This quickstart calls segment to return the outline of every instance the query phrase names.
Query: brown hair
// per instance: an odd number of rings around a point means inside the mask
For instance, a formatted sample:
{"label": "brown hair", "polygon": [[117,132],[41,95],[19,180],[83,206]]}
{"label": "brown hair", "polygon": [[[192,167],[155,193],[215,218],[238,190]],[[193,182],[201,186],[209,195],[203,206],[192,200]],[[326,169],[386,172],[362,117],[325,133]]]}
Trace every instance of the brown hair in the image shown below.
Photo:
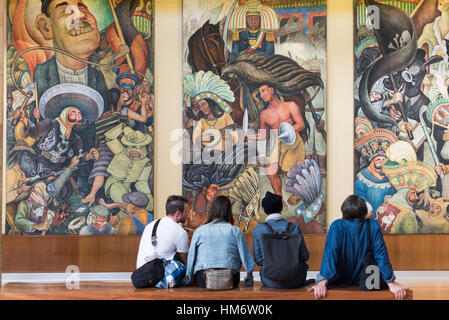
{"label": "brown hair", "polygon": [[218,196],[213,202],[209,212],[206,224],[211,222],[215,220],[223,222],[227,222],[231,224],[233,224],[233,218],[231,202],[230,201],[227,197],[223,196]]}

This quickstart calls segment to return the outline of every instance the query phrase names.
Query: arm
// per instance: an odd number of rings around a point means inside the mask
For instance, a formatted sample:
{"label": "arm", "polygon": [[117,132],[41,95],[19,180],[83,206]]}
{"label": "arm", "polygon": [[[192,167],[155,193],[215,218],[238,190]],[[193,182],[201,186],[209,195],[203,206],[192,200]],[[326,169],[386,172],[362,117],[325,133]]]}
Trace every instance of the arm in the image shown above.
{"label": "arm", "polygon": [[304,129],[305,127],[304,121],[301,114],[300,115],[300,110],[299,106],[295,103],[294,102],[290,102],[289,105],[292,119],[293,119],[295,123],[293,127],[294,128],[296,132],[298,132]]}
{"label": "arm", "polygon": [[29,214],[29,209],[26,204],[25,201],[21,201],[18,205],[15,218],[15,225],[16,227],[24,232],[31,232],[32,228],[35,223],[27,219]]}
{"label": "arm", "polygon": [[387,249],[381,231],[379,223],[375,220],[370,221],[371,225],[371,238],[374,252],[374,256],[378,265],[380,271],[384,279],[387,283],[395,280],[395,276],[389,258]]}
{"label": "arm", "polygon": [[339,258],[338,254],[339,252],[339,239],[338,230],[336,226],[335,221],[329,229],[325,245],[320,272],[317,277],[317,281],[321,281],[325,279],[330,280],[334,279],[337,275],[337,265]]}
{"label": "arm", "polygon": [[251,135],[248,135],[246,136],[248,140],[267,140],[269,135],[268,131],[269,127],[266,121],[266,114],[265,110],[261,112],[260,116],[260,120],[259,133]]}
{"label": "arm", "polygon": [[263,246],[261,236],[260,227],[258,227],[262,225],[258,224],[253,230],[253,250],[255,263],[259,266],[263,266]]}
{"label": "arm", "polygon": [[245,237],[243,233],[238,227],[234,227],[234,229],[237,239],[237,244],[241,261],[247,272],[247,277],[251,277],[255,264],[252,255]]}
{"label": "arm", "polygon": [[185,265],[187,265],[188,260],[187,259],[189,248],[189,241],[187,233],[185,230],[181,230],[183,231],[176,245],[177,252],[180,258],[182,263]]}
{"label": "arm", "polygon": [[196,255],[196,250],[198,239],[198,233],[199,232],[195,231],[192,237],[192,238],[188,254],[186,272],[186,274],[182,282],[185,286],[193,281],[194,272],[194,268]]}
{"label": "arm", "polygon": [[406,288],[399,284],[395,282],[395,276],[390,263],[386,246],[381,232],[379,223],[374,220],[371,222],[372,240],[375,258],[382,276],[387,283],[389,289],[393,294],[397,300],[403,300],[406,295]]}

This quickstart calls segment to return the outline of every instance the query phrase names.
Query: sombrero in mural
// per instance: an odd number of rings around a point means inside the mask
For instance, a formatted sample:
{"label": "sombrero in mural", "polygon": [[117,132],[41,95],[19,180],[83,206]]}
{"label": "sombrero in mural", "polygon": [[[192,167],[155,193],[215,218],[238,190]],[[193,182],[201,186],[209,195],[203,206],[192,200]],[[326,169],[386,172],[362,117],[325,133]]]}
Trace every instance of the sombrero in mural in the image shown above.
{"label": "sombrero in mural", "polygon": [[436,183],[437,176],[433,167],[427,163],[417,160],[416,153],[409,143],[404,141],[396,141],[387,151],[387,160],[383,165],[382,170],[385,174],[395,189],[399,190],[407,188],[416,190],[418,192],[422,191]]}
{"label": "sombrero in mural", "polygon": [[275,10],[267,6],[262,5],[262,3],[258,0],[249,0],[247,1],[240,1],[238,6],[234,9],[230,15],[229,22],[229,29],[236,30],[246,29],[246,15],[260,15],[260,31],[271,31],[279,29],[279,25],[277,17]]}
{"label": "sombrero in mural", "polygon": [[100,93],[90,87],[81,84],[73,83],[64,83],[52,87],[45,91],[39,102],[39,107],[42,117],[54,119],[60,116],[61,111],[68,107],[74,107],[79,109],[85,122],[92,123],[99,119],[103,113],[104,109],[104,101]]}
{"label": "sombrero in mural", "polygon": [[216,102],[219,107],[225,112],[228,113],[232,112],[232,108],[227,101],[234,102],[235,100],[234,94],[227,83],[211,71],[205,72],[202,70],[196,73],[187,75],[184,79],[183,85],[184,89],[184,101],[186,106],[190,108],[192,98],[195,103],[203,99],[210,99]]}
{"label": "sombrero in mural", "polygon": [[370,162],[377,156],[386,156],[387,150],[391,144],[397,141],[398,139],[395,133],[389,130],[382,128],[377,128],[368,131],[364,134],[356,138],[354,142],[354,146],[356,150],[360,152],[363,157]]}
{"label": "sombrero in mural", "polygon": [[439,98],[429,105],[427,112],[427,116],[428,120],[434,124],[449,130],[449,99],[448,99],[441,97]]}

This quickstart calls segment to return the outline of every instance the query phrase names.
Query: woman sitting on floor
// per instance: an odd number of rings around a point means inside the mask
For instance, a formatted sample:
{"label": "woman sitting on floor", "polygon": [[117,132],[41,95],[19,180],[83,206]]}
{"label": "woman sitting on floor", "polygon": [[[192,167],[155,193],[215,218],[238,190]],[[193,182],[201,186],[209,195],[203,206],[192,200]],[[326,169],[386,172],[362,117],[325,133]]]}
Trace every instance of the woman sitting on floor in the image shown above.
{"label": "woman sitting on floor", "polygon": [[195,280],[200,287],[216,290],[230,289],[238,287],[240,280],[240,270],[242,263],[247,272],[247,276],[245,280],[245,285],[252,285],[252,274],[255,264],[248,245],[244,235],[240,229],[233,225],[233,218],[230,200],[224,196],[219,196],[213,202],[206,223],[197,228],[194,233],[192,238],[188,256],[186,276],[183,281],[185,285]]}
{"label": "woman sitting on floor", "polygon": [[328,288],[330,284],[342,284],[355,285],[359,286],[359,282],[364,264],[363,261],[368,250],[368,222],[370,225],[370,237],[373,249],[375,259],[379,268],[380,274],[387,284],[389,289],[394,295],[396,299],[401,300],[406,296],[406,289],[395,282],[395,276],[390,263],[386,246],[381,232],[379,223],[375,220],[369,218],[365,218],[368,213],[366,203],[362,198],[356,195],[351,195],[345,199],[341,207],[343,215],[343,219],[338,219],[331,224],[326,240],[320,272],[317,276],[317,284],[313,286],[310,290],[314,290],[314,294],[317,299],[325,297]]}

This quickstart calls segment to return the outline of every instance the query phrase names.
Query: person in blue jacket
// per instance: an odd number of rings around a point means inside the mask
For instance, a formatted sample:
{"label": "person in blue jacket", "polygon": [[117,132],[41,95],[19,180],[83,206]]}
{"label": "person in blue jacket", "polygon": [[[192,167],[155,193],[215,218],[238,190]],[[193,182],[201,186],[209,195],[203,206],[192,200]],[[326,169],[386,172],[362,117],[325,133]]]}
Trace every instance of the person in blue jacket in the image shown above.
{"label": "person in blue jacket", "polygon": [[314,294],[317,299],[325,297],[327,290],[331,284],[339,284],[358,285],[363,266],[363,260],[368,250],[368,224],[369,222],[371,231],[370,235],[375,259],[378,265],[380,273],[397,300],[402,300],[406,295],[406,288],[395,282],[395,276],[389,259],[387,249],[381,231],[379,223],[375,220],[370,218],[365,218],[368,213],[366,203],[362,198],[356,195],[351,195],[346,198],[341,207],[343,215],[343,219],[338,219],[332,223],[329,229],[324,250],[320,272],[317,276],[317,284],[308,290],[314,290]]}

